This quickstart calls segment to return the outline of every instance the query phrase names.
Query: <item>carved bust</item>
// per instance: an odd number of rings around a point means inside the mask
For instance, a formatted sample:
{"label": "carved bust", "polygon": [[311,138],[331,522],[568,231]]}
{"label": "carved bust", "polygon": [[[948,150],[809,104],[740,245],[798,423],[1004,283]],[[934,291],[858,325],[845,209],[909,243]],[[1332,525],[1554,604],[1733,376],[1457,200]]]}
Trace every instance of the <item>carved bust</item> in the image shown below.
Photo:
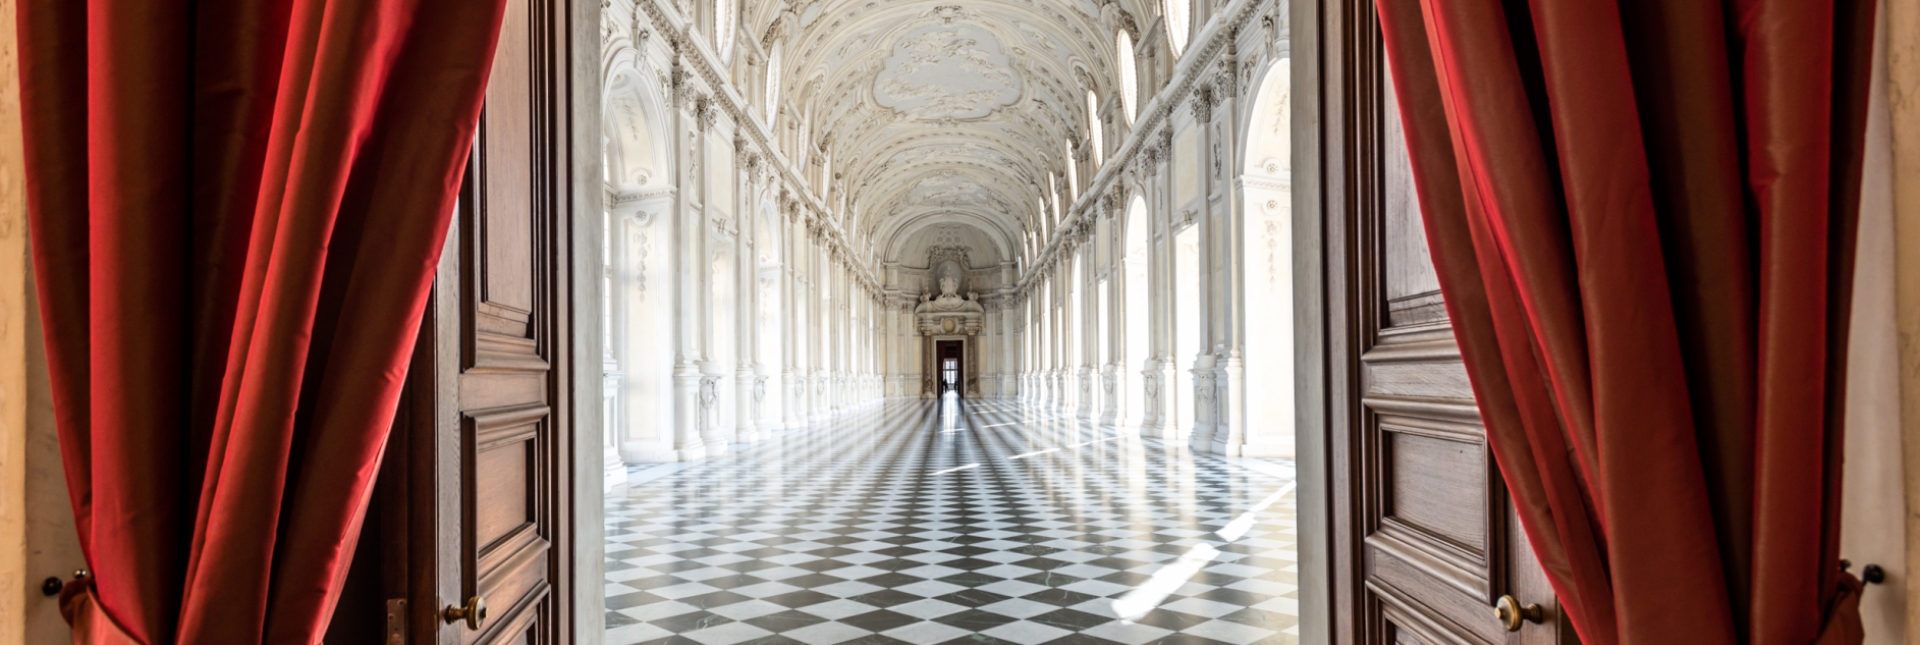
{"label": "carved bust", "polygon": [[954,277],[950,272],[940,278],[939,283],[942,293],[941,298],[954,297],[958,288],[958,279]]}

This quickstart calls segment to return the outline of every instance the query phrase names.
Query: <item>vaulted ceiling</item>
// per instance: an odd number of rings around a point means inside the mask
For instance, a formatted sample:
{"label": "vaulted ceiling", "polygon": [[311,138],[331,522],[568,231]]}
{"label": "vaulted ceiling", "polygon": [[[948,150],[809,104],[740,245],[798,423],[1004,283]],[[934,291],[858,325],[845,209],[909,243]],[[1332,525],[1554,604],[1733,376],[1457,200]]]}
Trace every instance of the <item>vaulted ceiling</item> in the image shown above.
{"label": "vaulted ceiling", "polygon": [[836,192],[843,192],[855,216],[852,222],[889,255],[911,246],[902,239],[923,231],[968,226],[998,242],[996,255],[1016,256],[1023,236],[1045,216],[1050,171],[1064,191],[1070,142],[1087,138],[1087,90],[1106,98],[1115,87],[1115,29],[1152,22],[1128,12],[1159,4],[1154,0],[775,0],[746,15],[749,25],[764,25],[763,42],[784,41],[783,96],[789,96],[810,125],[816,160],[830,159]]}

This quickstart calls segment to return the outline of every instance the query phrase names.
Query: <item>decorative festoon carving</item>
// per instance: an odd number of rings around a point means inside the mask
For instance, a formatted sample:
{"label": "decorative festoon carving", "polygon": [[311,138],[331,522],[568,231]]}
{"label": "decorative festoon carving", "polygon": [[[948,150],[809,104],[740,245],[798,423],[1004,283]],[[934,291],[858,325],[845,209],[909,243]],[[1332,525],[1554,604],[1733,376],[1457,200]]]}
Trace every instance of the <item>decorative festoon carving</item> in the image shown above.
{"label": "decorative festoon carving", "polygon": [[1213,110],[1216,104],[1215,93],[1210,85],[1202,85],[1195,89],[1189,99],[1189,107],[1196,121],[1203,124],[1211,122]]}
{"label": "decorative festoon carving", "polygon": [[703,95],[695,100],[694,112],[699,128],[703,131],[711,130],[717,120],[718,112],[715,108],[712,98]]}

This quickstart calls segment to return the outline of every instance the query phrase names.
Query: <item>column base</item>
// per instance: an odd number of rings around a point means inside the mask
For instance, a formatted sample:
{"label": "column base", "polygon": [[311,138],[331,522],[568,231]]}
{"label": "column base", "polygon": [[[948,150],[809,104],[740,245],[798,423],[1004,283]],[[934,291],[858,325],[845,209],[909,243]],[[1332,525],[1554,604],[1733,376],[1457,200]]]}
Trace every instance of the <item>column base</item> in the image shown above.
{"label": "column base", "polygon": [[1209,452],[1220,455],[1234,457],[1245,456],[1245,444],[1237,443],[1211,442],[1209,446]]}
{"label": "column base", "polygon": [[625,484],[629,480],[625,462],[609,447],[603,457],[603,493],[612,491],[618,486]]}
{"label": "column base", "polygon": [[628,441],[620,446],[619,452],[622,459],[628,464],[649,463],[669,463],[680,461],[679,452],[666,441]]}
{"label": "column base", "polygon": [[1274,440],[1257,442],[1249,442],[1243,445],[1241,451],[1241,456],[1252,457],[1286,459],[1292,459],[1296,457],[1295,444],[1293,437],[1287,437],[1282,439],[1278,438]]}

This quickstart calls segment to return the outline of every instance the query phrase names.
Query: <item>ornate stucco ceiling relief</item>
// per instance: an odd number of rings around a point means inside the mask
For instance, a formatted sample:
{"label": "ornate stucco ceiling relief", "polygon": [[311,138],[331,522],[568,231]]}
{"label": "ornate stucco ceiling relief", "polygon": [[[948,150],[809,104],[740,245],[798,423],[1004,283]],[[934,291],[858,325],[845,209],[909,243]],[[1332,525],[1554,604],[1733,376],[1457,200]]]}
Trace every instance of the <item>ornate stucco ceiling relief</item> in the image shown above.
{"label": "ornate stucco ceiling relief", "polygon": [[924,178],[909,192],[908,204],[914,206],[958,207],[985,207],[1002,211],[1012,210],[1002,197],[971,178],[957,173],[948,173]]}
{"label": "ornate stucco ceiling relief", "polygon": [[829,143],[838,196],[855,205],[849,225],[880,247],[883,261],[918,262],[920,258],[896,254],[922,245],[914,240],[934,226],[966,228],[976,261],[992,255],[1012,261],[1026,254],[1048,201],[1044,198],[1048,173],[1065,173],[1069,162],[1061,142],[1085,138],[1086,91],[1091,88],[1105,97],[1116,86],[1113,44],[1117,1],[1130,11],[1158,0],[799,0],[786,0],[787,42],[783,78],[795,79],[782,95],[809,117],[807,139]]}
{"label": "ornate stucco ceiling relief", "polygon": [[876,78],[874,92],[879,103],[913,118],[927,120],[982,118],[1020,98],[1021,85],[997,39],[986,30],[962,25],[937,25],[918,29],[899,39],[883,70]]}

